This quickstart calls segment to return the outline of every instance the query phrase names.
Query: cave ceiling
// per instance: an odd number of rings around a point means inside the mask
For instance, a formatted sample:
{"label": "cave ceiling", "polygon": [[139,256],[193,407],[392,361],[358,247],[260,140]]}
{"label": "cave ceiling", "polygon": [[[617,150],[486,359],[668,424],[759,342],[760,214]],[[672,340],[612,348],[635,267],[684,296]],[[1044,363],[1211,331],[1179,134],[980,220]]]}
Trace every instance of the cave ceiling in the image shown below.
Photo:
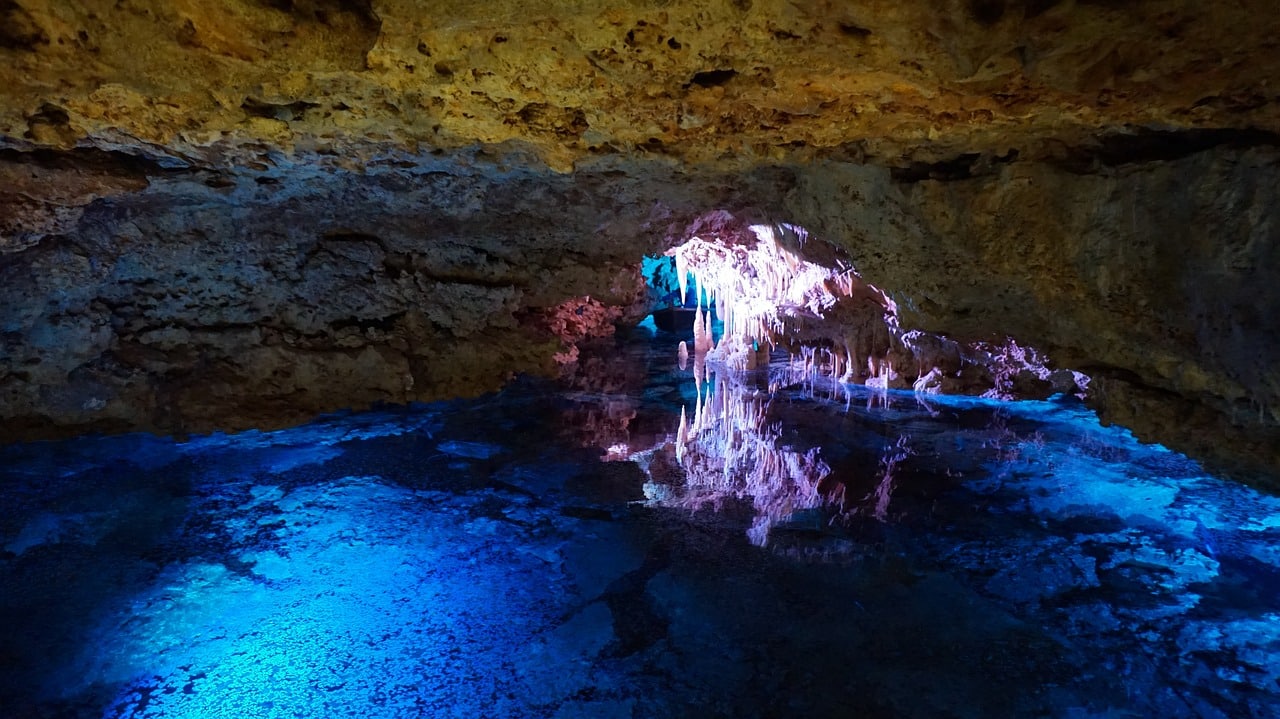
{"label": "cave ceiling", "polygon": [[615,3],[573,2],[442,2],[306,0],[55,2],[5,0],[0,45],[6,60],[0,119],[6,145],[19,149],[93,147],[210,166],[270,161],[269,150],[362,161],[382,151],[518,145],[558,172],[566,172],[602,156],[660,156],[673,162],[739,168],[767,163],[853,156],[893,166],[941,162],[969,154],[1070,159],[1086,149],[1119,152],[1109,137],[1194,130],[1280,131],[1273,79],[1280,68],[1280,16],[1269,2],[1020,2],[1006,1]]}

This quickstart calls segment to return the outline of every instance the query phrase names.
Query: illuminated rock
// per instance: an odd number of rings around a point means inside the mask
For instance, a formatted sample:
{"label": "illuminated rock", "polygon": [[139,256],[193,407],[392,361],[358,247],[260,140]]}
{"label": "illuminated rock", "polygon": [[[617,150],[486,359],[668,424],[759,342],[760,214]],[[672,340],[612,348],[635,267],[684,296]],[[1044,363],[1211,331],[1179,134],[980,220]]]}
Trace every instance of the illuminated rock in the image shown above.
{"label": "illuminated rock", "polygon": [[699,309],[694,326],[694,351],[733,370],[750,371],[768,366],[772,348],[787,350],[806,372],[883,389],[913,388],[918,391],[981,394],[1002,399],[1049,396],[1053,391],[1084,396],[1088,378],[1065,370],[1055,375],[1044,355],[1007,338],[1002,343],[960,342],[937,334],[901,327],[896,303],[886,293],[864,281],[845,252],[791,224],[747,226],[728,212],[718,211],[699,218],[686,229],[689,238],[667,252],[674,257],[677,277],[693,279],[697,298],[714,297],[724,335],[714,343],[707,314]]}
{"label": "illuminated rock", "polygon": [[[1280,345],[1268,329],[1280,306],[1272,271],[1280,209],[1280,106],[1271,90],[1280,74],[1275,3],[1116,3],[744,2],[620,6],[607,3],[444,3],[396,0],[236,3],[232,9],[161,0],[106,5],[17,0],[0,7],[0,416],[15,437],[151,427],[170,431],[286,424],[331,408],[482,392],[518,371],[548,372],[571,351],[545,332],[512,331],[570,298],[589,296],[630,316],[630,292],[614,278],[672,245],[667,235],[709,210],[726,209],[758,224],[795,222],[848,250],[868,283],[894,291],[902,326],[963,338],[1019,338],[1069,366],[1095,367],[1093,403],[1142,435],[1255,470],[1280,467]],[[833,362],[852,380],[885,375],[878,341],[861,331]]]}

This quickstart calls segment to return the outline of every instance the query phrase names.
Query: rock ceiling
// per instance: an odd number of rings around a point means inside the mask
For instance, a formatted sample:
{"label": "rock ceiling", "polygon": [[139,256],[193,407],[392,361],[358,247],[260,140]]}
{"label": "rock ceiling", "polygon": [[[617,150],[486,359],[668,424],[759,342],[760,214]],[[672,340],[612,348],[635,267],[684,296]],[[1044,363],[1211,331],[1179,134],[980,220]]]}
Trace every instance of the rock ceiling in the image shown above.
{"label": "rock ceiling", "polygon": [[702,212],[717,208],[796,221],[848,249],[867,278],[894,292],[907,320],[922,328],[972,338],[1012,333],[1101,378],[1096,402],[1106,417],[1201,456],[1265,475],[1280,465],[1280,343],[1277,339],[1280,187],[1280,12],[1273,3],[869,0],[854,2],[747,0],[696,3],[490,2],[387,0],[128,0],[72,3],[53,0],[0,0],[0,410],[17,437],[93,429],[195,430],[279,423],[340,406],[445,396],[491,387],[513,371],[548,368],[563,308],[588,295],[624,317],[638,294],[634,264]]}
{"label": "rock ceiling", "polygon": [[1196,129],[1280,130],[1273,80],[1280,69],[1280,21],[1272,3],[1006,1],[734,2],[705,3],[473,2],[233,0],[215,5],[187,0],[71,3],[9,0],[0,5],[0,43],[7,65],[0,124],[11,143],[63,148],[90,144],[213,163],[256,146],[340,156],[387,146],[416,149],[522,142],[557,172],[601,156],[649,154],[681,161],[736,166],[820,157],[873,159],[892,166],[982,152],[995,161],[1016,150],[1026,157],[1069,157],[1109,135]]}

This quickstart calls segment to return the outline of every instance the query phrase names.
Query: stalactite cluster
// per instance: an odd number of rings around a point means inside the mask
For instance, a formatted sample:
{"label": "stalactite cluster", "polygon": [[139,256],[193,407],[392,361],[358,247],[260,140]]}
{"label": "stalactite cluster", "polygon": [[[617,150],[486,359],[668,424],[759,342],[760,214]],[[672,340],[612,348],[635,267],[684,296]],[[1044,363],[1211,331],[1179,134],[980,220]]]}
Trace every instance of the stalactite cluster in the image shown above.
{"label": "stalactite cluster", "polygon": [[[937,333],[904,327],[892,296],[864,280],[846,253],[812,236],[802,227],[787,223],[747,224],[725,211],[716,211],[702,216],[688,227],[689,237],[668,252],[674,259],[682,303],[687,299],[691,277],[695,300],[694,353],[737,370],[755,370],[768,364],[772,350],[786,351],[806,372],[878,388],[984,395],[999,398],[1045,396],[1057,392],[1084,395],[1089,379],[1079,372],[1052,369],[1046,356],[1011,339],[961,342]],[[723,326],[719,339],[714,338],[712,314]]]}

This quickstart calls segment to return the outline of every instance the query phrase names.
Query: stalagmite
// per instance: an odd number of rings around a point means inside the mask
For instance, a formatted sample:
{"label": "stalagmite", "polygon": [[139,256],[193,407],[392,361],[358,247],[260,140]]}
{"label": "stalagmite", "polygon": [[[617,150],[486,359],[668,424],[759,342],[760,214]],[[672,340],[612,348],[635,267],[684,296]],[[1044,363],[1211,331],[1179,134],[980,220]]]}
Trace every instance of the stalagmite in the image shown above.
{"label": "stalagmite", "polygon": [[696,353],[705,353],[710,351],[713,347],[710,326],[710,321],[707,313],[700,309],[695,309],[694,332],[694,348]]}
{"label": "stalagmite", "polygon": [[682,445],[687,441],[688,431],[687,421],[685,407],[682,406],[676,441],[678,446]]}

